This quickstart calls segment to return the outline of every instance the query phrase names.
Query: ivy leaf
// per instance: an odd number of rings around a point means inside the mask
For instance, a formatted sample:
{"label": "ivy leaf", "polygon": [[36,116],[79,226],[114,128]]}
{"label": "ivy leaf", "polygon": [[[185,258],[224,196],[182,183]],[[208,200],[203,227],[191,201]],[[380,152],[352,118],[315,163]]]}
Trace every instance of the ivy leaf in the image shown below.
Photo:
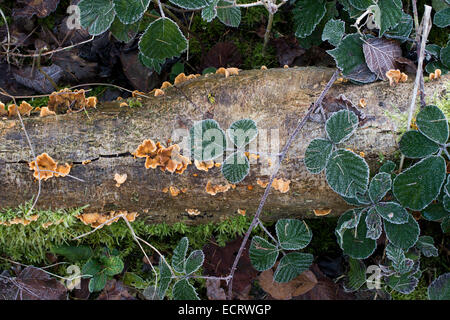
{"label": "ivy leaf", "polygon": [[217,15],[217,11],[216,7],[219,0],[213,0],[209,5],[202,9],[201,16],[203,20],[207,22],[211,22]]}
{"label": "ivy leaf", "polygon": [[313,174],[317,174],[321,172],[325,167],[328,160],[332,152],[333,145],[332,142],[327,139],[313,139],[305,151],[305,155],[304,162],[306,167],[309,172]]}
{"label": "ivy leaf", "polygon": [[380,27],[379,38],[389,29],[396,27],[400,22],[403,15],[402,6],[402,0],[379,0],[377,4],[379,8],[381,13],[380,22]]}
{"label": "ivy leaf", "polygon": [[442,203],[431,203],[431,204],[424,209],[423,209],[422,213],[422,217],[425,219],[429,221],[438,221],[442,219],[448,215],[448,213],[445,209]]}
{"label": "ivy leaf", "polygon": [[441,275],[431,283],[427,291],[429,300],[450,300],[450,273],[446,273]]}
{"label": "ivy leaf", "polygon": [[363,44],[363,50],[367,65],[371,71],[377,75],[378,79],[387,80],[386,72],[392,69],[396,69],[395,60],[402,56],[402,51],[398,42],[394,40],[390,40],[382,38],[371,38],[366,40]]}
{"label": "ivy leaf", "polygon": [[310,242],[312,238],[312,232],[304,221],[302,221],[295,219],[279,219],[276,224],[276,231],[278,240],[281,247],[286,250],[297,250],[305,248]]}
{"label": "ivy leaf", "polygon": [[369,186],[368,192],[369,196],[373,203],[376,203],[380,201],[387,193],[391,188],[392,182],[391,175],[387,173],[377,173],[372,179]]}
{"label": "ivy leaf", "polygon": [[185,265],[185,271],[186,275],[189,275],[195,272],[203,265],[204,259],[204,253],[200,250],[194,250],[189,256],[186,260]]}
{"label": "ivy leaf", "polygon": [[389,277],[387,283],[390,288],[401,293],[405,294],[409,294],[414,291],[419,281],[416,277],[406,274],[403,274],[399,275],[393,275]]}
{"label": "ivy leaf", "polygon": [[423,158],[432,154],[436,153],[439,149],[439,145],[429,139],[419,132],[414,130],[406,132],[402,137],[399,143],[400,150],[407,158],[411,158],[415,159],[419,158]]}
{"label": "ivy leaf", "polygon": [[357,259],[349,258],[349,267],[350,267],[349,271],[347,275],[348,278],[345,284],[345,287],[346,291],[354,292],[361,288],[366,282],[366,270],[365,266],[363,262]]}
{"label": "ivy leaf", "polygon": [[105,287],[107,280],[107,275],[104,273],[102,272],[95,275],[95,276],[91,278],[89,282],[88,287],[89,292],[96,292],[100,291]]}
{"label": "ivy leaf", "polygon": [[113,276],[118,274],[122,272],[124,265],[123,261],[117,256],[112,256],[105,260],[105,274],[109,276]]}
{"label": "ivy leaf", "polygon": [[449,135],[449,129],[447,120],[443,112],[437,106],[429,105],[424,108],[417,114],[416,121],[417,126],[419,131],[428,138],[433,141],[439,144],[444,144],[447,142]]}
{"label": "ivy leaf", "polygon": [[346,110],[340,110],[340,111],[333,113],[329,119],[326,122],[325,128],[327,133],[328,138],[334,143],[337,144],[349,139],[354,133],[358,126],[358,118],[354,112]]}
{"label": "ivy leaf", "polygon": [[401,173],[394,179],[393,188],[394,195],[403,207],[419,211],[423,209],[435,199],[438,197],[441,187],[444,182],[446,175],[446,169],[445,160],[440,156],[430,156],[425,158]]}
{"label": "ivy leaf", "polygon": [[202,161],[207,161],[212,160],[223,155],[223,153],[226,147],[226,138],[224,133],[217,122],[211,119],[199,121],[194,124],[194,126],[190,129],[191,149],[192,156],[195,160]]}
{"label": "ivy leaf", "polygon": [[449,26],[450,24],[450,7],[439,11],[434,15],[433,21],[435,25],[441,28],[444,28]]}
{"label": "ivy leaf", "polygon": [[172,292],[174,300],[200,300],[198,296],[194,287],[189,283],[187,279],[183,279],[179,280],[174,284]]}
{"label": "ivy leaf", "polygon": [[128,43],[135,38],[139,30],[140,25],[140,21],[138,21],[132,24],[124,24],[117,18],[116,18],[111,26],[110,30],[114,37],[123,42]]}
{"label": "ivy leaf", "polygon": [[312,33],[316,27],[325,15],[326,11],[325,1],[321,0],[298,0],[293,11],[293,15],[295,32],[295,36],[300,38],[304,38],[312,34]]}
{"label": "ivy leaf", "polygon": [[276,261],[279,253],[277,246],[258,236],[254,236],[251,242],[249,253],[250,260],[254,268],[258,271],[264,271],[268,269],[272,268]]}
{"label": "ivy leaf", "polygon": [[144,14],[148,7],[150,0],[113,0],[114,7],[116,14],[120,21],[124,24],[132,24],[140,20]]}
{"label": "ivy leaf", "polygon": [[247,145],[255,139],[258,133],[257,126],[254,120],[248,119],[242,119],[232,123],[228,131],[228,134],[231,140],[239,149]]}
{"label": "ivy leaf", "polygon": [[184,272],[184,268],[189,241],[187,237],[183,237],[179,242],[174,250],[172,260],[172,266],[175,271],[179,273],[183,273]]}
{"label": "ivy leaf", "polygon": [[366,237],[371,239],[376,240],[381,236],[382,230],[382,222],[381,218],[376,211],[374,207],[369,210],[365,220],[367,228]]}
{"label": "ivy leaf", "polygon": [[356,8],[360,10],[365,10],[370,6],[374,4],[373,0],[349,0],[350,4]]}
{"label": "ivy leaf", "polygon": [[175,56],[178,56],[187,49],[187,41],[186,39],[180,30],[177,24],[168,18],[160,18],[150,23],[143,35],[139,43],[140,52],[145,56],[152,59],[164,59],[171,58]]}
{"label": "ivy leaf", "polygon": [[389,220],[384,220],[384,226],[387,238],[393,245],[404,250],[407,250],[413,246],[417,241],[420,233],[420,229],[418,224],[412,216],[413,215],[408,214],[408,222],[403,224],[394,224],[388,221]]}
{"label": "ivy leaf", "polygon": [[208,1],[209,0],[168,0],[172,3],[184,9],[193,10],[204,8],[210,4]]}
{"label": "ivy leaf", "polygon": [[378,214],[385,220],[389,221],[390,223],[397,224],[403,224],[407,222],[408,220],[409,214],[402,206],[397,203],[393,202],[379,202],[375,207]]}
{"label": "ivy leaf", "polygon": [[409,15],[405,13],[404,12],[402,18],[400,21],[398,25],[387,32],[385,33],[385,37],[390,38],[392,38],[400,40],[401,42],[405,42],[411,33],[411,32],[413,28],[413,18]]}
{"label": "ivy leaf", "polygon": [[160,278],[158,282],[157,291],[158,297],[162,300],[164,297],[171,281],[172,274],[170,270],[169,266],[165,260],[161,257],[159,262],[159,266]]}
{"label": "ivy leaf", "polygon": [[113,3],[109,0],[81,0],[78,4],[80,11],[80,23],[82,27],[88,30],[89,34],[96,36],[101,34],[108,30],[113,22],[115,17],[115,13]]}
{"label": "ivy leaf", "polygon": [[342,239],[342,248],[344,253],[355,259],[365,259],[371,255],[375,251],[376,245],[376,241],[372,239],[366,237],[367,232],[367,228],[366,221],[367,212],[362,213],[358,224],[355,229],[348,229],[344,231]]}
{"label": "ivy leaf", "polygon": [[224,163],[222,165],[222,173],[225,178],[232,184],[236,184],[242,181],[249,173],[250,168],[250,164],[247,158],[243,152],[235,152],[225,159]]}
{"label": "ivy leaf", "polygon": [[342,39],[345,34],[345,23],[341,20],[330,19],[326,24],[322,33],[322,39],[323,41],[327,41],[331,44],[335,46],[339,45]]}
{"label": "ivy leaf", "polygon": [[[363,43],[361,39],[359,34],[354,33],[346,36],[342,39],[340,43],[335,49],[326,51],[335,59],[338,68],[342,71],[343,75],[346,76],[351,73],[358,68],[360,68],[366,64],[364,54],[362,47]],[[348,53],[351,52],[351,55]]]}
{"label": "ivy leaf", "polygon": [[162,72],[161,71],[162,64],[165,62],[165,59],[152,59],[147,57],[140,52],[138,56],[139,60],[141,63],[141,64],[150,69],[152,69],[154,70],[158,73]]}
{"label": "ivy leaf", "polygon": [[285,283],[292,280],[305,271],[308,270],[312,263],[314,258],[312,254],[295,252],[292,252],[287,254],[281,258],[278,266],[274,274],[274,281],[281,283]]}
{"label": "ivy leaf", "polygon": [[389,160],[385,161],[381,167],[380,166],[379,172],[385,172],[390,174],[391,173],[396,169],[396,165],[393,161]]}
{"label": "ivy leaf", "polygon": [[438,254],[438,250],[434,245],[434,239],[430,236],[420,236],[416,244],[416,247],[423,253],[425,257],[432,257],[432,256],[436,257],[440,254]]}
{"label": "ivy leaf", "polygon": [[389,243],[386,247],[386,257],[392,262],[392,266],[396,272],[401,273],[399,274],[404,274],[410,271],[411,271],[412,267],[413,267],[413,263],[411,259],[406,259],[404,251],[400,248],[396,247],[391,243]]}
{"label": "ivy leaf", "polygon": [[326,168],[326,178],[329,185],[335,192],[344,197],[355,197],[357,193],[364,194],[367,190],[369,175],[369,169],[367,164],[363,158],[350,151],[342,149],[338,149],[337,151],[333,152],[328,161]]}
{"label": "ivy leaf", "polygon": [[218,4],[217,2],[217,7],[229,7],[228,8],[217,8],[217,16],[220,21],[227,26],[234,27],[238,27],[241,21],[241,11],[239,7],[230,7],[228,6],[230,6],[234,5],[232,4],[234,3],[223,0],[219,0]]}

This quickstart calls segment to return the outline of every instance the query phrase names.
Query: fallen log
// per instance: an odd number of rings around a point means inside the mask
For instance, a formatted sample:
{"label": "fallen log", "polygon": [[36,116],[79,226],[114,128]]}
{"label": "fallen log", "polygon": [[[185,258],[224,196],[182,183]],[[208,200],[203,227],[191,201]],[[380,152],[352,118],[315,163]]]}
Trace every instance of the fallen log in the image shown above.
{"label": "fallen log", "polygon": [[[81,182],[67,177],[54,177],[43,182],[37,208],[65,208],[89,205],[85,212],[105,212],[123,210],[136,213],[150,222],[173,222],[195,217],[195,222],[217,221],[239,213],[254,214],[264,190],[261,186],[268,178],[268,158],[262,155],[252,164],[249,176],[235,186],[229,186],[220,172],[219,165],[202,172],[193,163],[181,174],[173,174],[156,169],[145,169],[143,158],[135,158],[132,154],[146,138],[167,145],[176,130],[188,130],[196,120],[213,118],[225,129],[237,119],[250,118],[257,122],[261,141],[276,137],[278,130],[279,146],[269,152],[273,154],[279,152],[297,123],[318,96],[333,73],[333,69],[313,68],[292,68],[243,71],[238,75],[225,78],[221,75],[204,76],[167,89],[164,95],[143,100],[143,106],[135,108],[119,107],[119,102],[103,103],[87,115],[83,112],[46,117],[24,117],[24,123],[36,154],[47,153],[58,162],[72,164],[70,175],[85,180]],[[400,122],[393,115],[405,114],[409,104],[413,84],[411,80],[392,87],[385,81],[362,86],[346,83],[334,84],[328,96],[343,94],[357,104],[362,97],[367,103],[364,113],[371,118],[345,146],[364,154],[369,163],[376,164],[380,154],[391,157],[396,150]],[[332,209],[331,215],[339,215],[349,206],[327,186],[324,174],[312,175],[307,172],[303,163],[304,152],[311,139],[325,135],[321,123],[310,122],[297,137],[280,170],[278,177],[290,182],[288,192],[272,190],[265,206],[263,218],[276,218],[283,216],[310,217],[313,209]],[[18,119],[2,119],[0,123],[0,208],[18,206],[37,194],[38,184],[28,163],[34,160]],[[426,96],[443,95],[449,75],[439,80],[425,83]],[[122,184],[118,184],[114,179],[115,173],[128,176]],[[262,135],[265,129],[269,137]]]}

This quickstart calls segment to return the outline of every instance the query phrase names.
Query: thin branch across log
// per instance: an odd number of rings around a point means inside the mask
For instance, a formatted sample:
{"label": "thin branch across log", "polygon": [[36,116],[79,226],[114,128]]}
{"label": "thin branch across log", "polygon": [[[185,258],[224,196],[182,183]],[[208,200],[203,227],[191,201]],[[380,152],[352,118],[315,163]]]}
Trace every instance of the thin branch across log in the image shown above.
{"label": "thin branch across log", "polygon": [[[193,164],[181,175],[144,168],[145,159],[134,158],[131,154],[146,138],[166,144],[176,130],[188,130],[195,121],[213,117],[225,130],[234,120],[250,118],[256,121],[261,132],[267,132],[267,136],[260,134],[259,141],[267,143],[278,134],[280,146],[269,152],[276,153],[281,150],[289,134],[310,105],[318,96],[333,73],[333,69],[306,68],[243,71],[237,76],[225,77],[218,75],[198,78],[182,84],[179,88],[166,88],[166,94],[143,102],[143,108],[120,108],[117,103],[106,103],[89,112],[89,118],[83,113],[70,114],[43,118],[24,118],[25,124],[37,154],[47,153],[61,164],[68,162],[73,164],[70,174],[83,179],[84,183],[66,177],[52,178],[43,182],[38,208],[65,208],[89,205],[88,212],[107,212],[113,210],[136,211],[150,222],[173,222],[182,220],[194,212],[200,212],[194,222],[217,221],[244,211],[248,214],[254,214],[264,190],[256,181],[267,181],[270,172],[262,170],[269,162],[263,155],[251,165],[250,175],[236,187],[215,195],[206,192],[206,186],[227,185],[217,166],[207,172],[198,170]],[[339,214],[348,208],[344,201],[328,187],[323,174],[313,175],[307,173],[303,163],[304,152],[311,139],[325,135],[321,124],[310,122],[298,136],[280,170],[279,177],[290,181],[289,190],[286,194],[273,189],[265,206],[263,218],[277,218],[281,216],[313,216],[312,209],[332,209],[332,214]],[[397,114],[407,109],[412,87],[410,81],[392,88],[384,81],[362,86],[343,84],[333,86],[329,95],[343,94],[357,104],[362,97],[367,103],[364,113],[375,118],[359,129],[357,135],[345,143],[345,147],[364,152],[366,159],[374,165],[380,153],[389,157],[397,148],[398,123],[388,114]],[[33,160],[18,120],[0,120],[0,207],[16,206],[30,199],[36,193],[37,185],[27,163]],[[428,82],[425,87],[428,98],[444,92],[448,76],[438,81]],[[127,180],[118,187],[113,177],[117,174],[127,174]],[[175,196],[165,190],[171,186],[184,191]],[[216,103],[209,101],[212,94]],[[81,163],[91,160],[87,165]]]}

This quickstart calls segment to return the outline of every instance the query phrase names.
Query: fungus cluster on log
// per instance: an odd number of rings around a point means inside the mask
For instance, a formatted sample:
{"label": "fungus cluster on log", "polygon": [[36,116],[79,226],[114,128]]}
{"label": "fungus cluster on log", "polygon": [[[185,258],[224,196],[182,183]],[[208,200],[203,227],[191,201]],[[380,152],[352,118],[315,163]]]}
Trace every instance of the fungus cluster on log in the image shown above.
{"label": "fungus cluster on log", "polygon": [[37,156],[35,161],[29,162],[29,169],[34,171],[33,176],[38,180],[47,180],[53,176],[58,177],[63,177],[67,176],[70,172],[72,165],[66,163],[63,165],[58,165],[58,163],[46,153],[44,153],[38,156]]}
{"label": "fungus cluster on log", "polygon": [[107,214],[95,213],[85,213],[75,216],[80,220],[86,225],[90,225],[91,227],[96,228],[103,225],[110,225],[114,222],[116,222],[123,216],[130,222],[136,221],[135,220],[138,215],[138,212],[117,211],[111,211]]}

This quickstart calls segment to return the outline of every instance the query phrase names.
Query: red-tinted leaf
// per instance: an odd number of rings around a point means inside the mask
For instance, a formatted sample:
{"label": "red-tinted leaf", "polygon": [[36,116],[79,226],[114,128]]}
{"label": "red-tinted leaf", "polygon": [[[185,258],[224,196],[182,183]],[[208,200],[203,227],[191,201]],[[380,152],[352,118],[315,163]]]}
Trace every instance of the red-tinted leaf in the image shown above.
{"label": "red-tinted leaf", "polygon": [[383,80],[387,80],[386,72],[392,69],[396,69],[395,60],[402,56],[402,51],[398,42],[394,40],[389,40],[382,38],[372,38],[367,40],[363,44],[363,50],[366,62],[370,70],[376,74],[378,78]]}

